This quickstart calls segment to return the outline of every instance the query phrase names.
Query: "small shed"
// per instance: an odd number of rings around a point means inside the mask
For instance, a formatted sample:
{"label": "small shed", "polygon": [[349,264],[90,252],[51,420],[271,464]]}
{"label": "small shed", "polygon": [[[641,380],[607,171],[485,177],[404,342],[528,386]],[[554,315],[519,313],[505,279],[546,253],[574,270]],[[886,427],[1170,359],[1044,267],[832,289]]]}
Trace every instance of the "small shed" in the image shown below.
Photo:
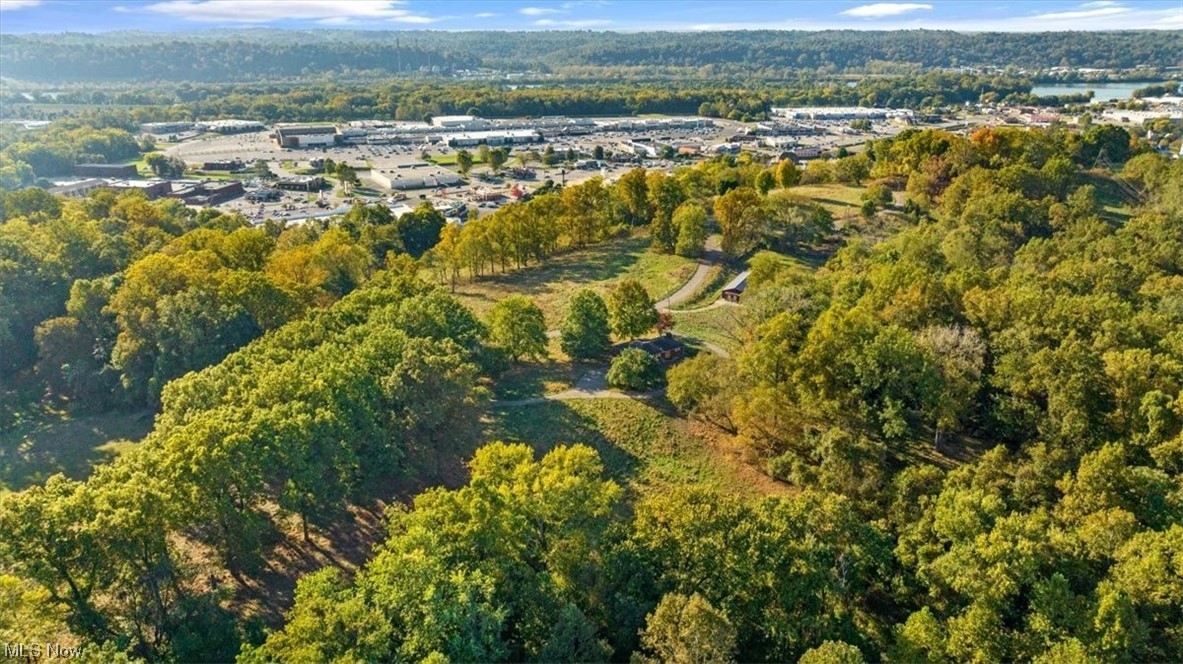
{"label": "small shed", "polygon": [[738,303],[745,290],[750,271],[745,271],[740,274],[728,284],[727,284],[722,292],[722,298],[730,302]]}

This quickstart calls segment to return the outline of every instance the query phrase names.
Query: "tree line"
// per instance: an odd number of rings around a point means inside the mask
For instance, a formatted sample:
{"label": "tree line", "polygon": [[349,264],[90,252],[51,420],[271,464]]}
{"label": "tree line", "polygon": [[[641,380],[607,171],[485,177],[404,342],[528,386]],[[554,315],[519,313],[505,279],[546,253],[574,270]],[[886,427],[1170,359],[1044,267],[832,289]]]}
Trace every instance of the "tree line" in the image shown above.
{"label": "tree line", "polygon": [[222,31],[189,34],[11,35],[0,48],[0,56],[9,77],[35,81],[192,81],[215,82],[342,76],[378,78],[425,68],[429,71],[484,68],[552,73],[597,71],[601,75],[641,68],[674,70],[681,75],[694,75],[706,67],[714,75],[742,75],[757,71],[779,76],[792,71],[869,73],[893,62],[930,69],[976,66],[1032,68],[1073,67],[1120,69],[1174,66],[1183,55],[1172,31],[1101,32],[1084,39],[1074,32],[1011,33],[962,33],[950,31],[792,31],[642,32],[636,33],[549,31],[534,32],[303,31]]}
{"label": "tree line", "polygon": [[195,211],[172,199],[147,201],[141,193],[100,190],[82,199],[61,201],[36,187],[9,193],[0,200],[0,295],[0,338],[6,350],[0,361],[0,385],[10,390],[33,379],[52,395],[86,411],[99,412],[132,405],[155,404],[168,381],[220,361],[226,354],[316,308],[326,307],[365,283],[374,272],[400,258],[413,261],[437,243],[446,220],[427,204],[397,218],[385,206],[358,206],[338,219],[286,228],[276,221],[252,228],[244,218],[210,209]]}

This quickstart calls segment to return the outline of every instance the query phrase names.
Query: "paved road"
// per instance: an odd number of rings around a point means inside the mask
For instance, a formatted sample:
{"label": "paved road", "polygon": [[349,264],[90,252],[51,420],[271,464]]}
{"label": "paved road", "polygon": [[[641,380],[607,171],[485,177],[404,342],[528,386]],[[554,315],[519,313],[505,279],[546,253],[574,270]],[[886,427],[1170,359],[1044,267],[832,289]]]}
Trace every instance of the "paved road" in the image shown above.
{"label": "paved road", "polygon": [[719,243],[719,236],[711,236],[707,242],[705,253],[693,275],[676,291],[658,303],[657,308],[661,311],[669,311],[676,305],[691,298],[696,295],[708,276],[711,268],[718,262]]}

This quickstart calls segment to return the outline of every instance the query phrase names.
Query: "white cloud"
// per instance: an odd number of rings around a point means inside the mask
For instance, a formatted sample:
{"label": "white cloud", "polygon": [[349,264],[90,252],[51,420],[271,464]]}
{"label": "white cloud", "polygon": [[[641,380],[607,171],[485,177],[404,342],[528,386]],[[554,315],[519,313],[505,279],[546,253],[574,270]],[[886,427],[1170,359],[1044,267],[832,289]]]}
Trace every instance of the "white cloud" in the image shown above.
{"label": "white cloud", "polygon": [[0,0],[0,11],[7,11],[16,10],[34,7],[40,4],[42,0]]}
{"label": "white cloud", "polygon": [[871,22],[846,20],[836,17],[830,20],[771,19],[763,22],[743,21],[688,25],[648,25],[647,29],[659,29],[705,31],[730,30],[820,30],[843,29],[906,30],[918,29],[946,30],[970,33],[993,32],[1158,30],[1183,30],[1183,4],[1163,9],[1164,3],[1132,5],[1111,0],[1097,0],[1093,2],[1068,7],[1066,11],[1037,14],[984,17],[979,16],[935,19],[930,17],[904,16]]}
{"label": "white cloud", "polygon": [[1110,5],[1097,8],[1039,14],[1029,17],[1034,20],[1046,20],[1050,21],[1075,20],[1105,17],[1128,13],[1130,9],[1123,6],[1114,6]]}
{"label": "white cloud", "polygon": [[612,23],[608,20],[593,19],[579,20],[563,20],[542,19],[535,21],[534,25],[542,27],[582,28],[602,27]]}
{"label": "white cloud", "polygon": [[519,13],[528,16],[540,16],[557,13],[561,10],[559,10],[554,8],[529,6],[519,9]]}
{"label": "white cloud", "polygon": [[844,15],[860,18],[878,18],[901,15],[907,13],[920,10],[931,10],[934,6],[923,3],[897,3],[885,2],[858,6],[841,12]]}
{"label": "white cloud", "polygon": [[498,14],[491,12],[481,12],[474,15],[474,18],[490,18],[498,16]]}
{"label": "white cloud", "polygon": [[341,24],[350,19],[380,19],[408,23],[429,23],[436,19],[418,15],[398,7],[404,3],[400,0],[166,0],[143,7],[148,11],[198,22],[224,23],[229,22],[252,23],[266,23],[281,20],[307,20],[332,21],[336,24]]}

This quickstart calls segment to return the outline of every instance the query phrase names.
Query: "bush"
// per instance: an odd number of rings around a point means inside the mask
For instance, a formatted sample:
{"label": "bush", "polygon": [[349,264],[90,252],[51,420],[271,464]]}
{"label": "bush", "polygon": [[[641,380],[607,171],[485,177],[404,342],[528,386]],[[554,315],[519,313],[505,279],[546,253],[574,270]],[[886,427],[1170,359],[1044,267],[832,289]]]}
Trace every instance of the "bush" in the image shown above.
{"label": "bush", "polygon": [[655,359],[647,353],[639,349],[630,348],[621,352],[612,362],[606,376],[609,385],[619,388],[628,390],[639,391],[654,387],[659,383],[661,378],[659,365]]}

